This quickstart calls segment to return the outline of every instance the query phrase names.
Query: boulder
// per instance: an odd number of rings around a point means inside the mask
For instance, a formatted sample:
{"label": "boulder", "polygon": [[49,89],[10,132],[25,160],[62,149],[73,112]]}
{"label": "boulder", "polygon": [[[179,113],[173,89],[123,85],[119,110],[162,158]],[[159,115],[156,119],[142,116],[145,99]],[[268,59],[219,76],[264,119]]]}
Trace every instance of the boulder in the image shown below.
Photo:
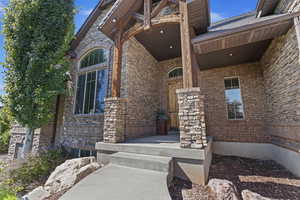
{"label": "boulder", "polygon": [[275,200],[273,199],[264,197],[260,195],[249,190],[243,190],[242,192],[242,196],[243,200]]}
{"label": "boulder", "polygon": [[22,197],[22,200],[41,200],[49,197],[50,195],[51,194],[47,191],[41,186],[37,188],[32,191],[26,195]]}
{"label": "boulder", "polygon": [[100,168],[99,164],[95,162],[95,158],[93,157],[86,157],[84,158],[80,158],[76,159],[68,160],[64,163],[56,168],[55,170],[50,176],[46,182],[44,186],[45,189],[52,194],[71,188],[71,187],[83,178],[89,174]]}
{"label": "boulder", "polygon": [[211,179],[208,184],[209,189],[210,189],[213,194],[215,200],[239,200],[239,198],[237,190],[234,184],[231,182],[227,180],[215,179]]}

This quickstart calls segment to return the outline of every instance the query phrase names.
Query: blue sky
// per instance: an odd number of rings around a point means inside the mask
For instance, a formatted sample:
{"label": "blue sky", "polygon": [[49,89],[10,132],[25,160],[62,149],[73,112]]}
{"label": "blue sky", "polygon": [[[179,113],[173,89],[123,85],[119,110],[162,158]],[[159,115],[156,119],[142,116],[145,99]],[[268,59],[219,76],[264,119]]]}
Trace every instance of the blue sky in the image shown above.
{"label": "blue sky", "polygon": [[[257,4],[257,0],[211,0],[210,2],[212,21],[218,21],[230,17],[254,10]],[[78,12],[75,18],[76,30],[78,30],[95,6],[99,0],[75,0],[75,2]],[[4,44],[4,40],[3,35],[0,35],[0,62],[3,63],[5,59],[5,53],[3,48]],[[3,67],[0,67],[0,95],[4,93],[4,71]],[[3,9],[7,4],[8,0],[0,0],[0,18],[1,20],[0,24],[2,27]]]}

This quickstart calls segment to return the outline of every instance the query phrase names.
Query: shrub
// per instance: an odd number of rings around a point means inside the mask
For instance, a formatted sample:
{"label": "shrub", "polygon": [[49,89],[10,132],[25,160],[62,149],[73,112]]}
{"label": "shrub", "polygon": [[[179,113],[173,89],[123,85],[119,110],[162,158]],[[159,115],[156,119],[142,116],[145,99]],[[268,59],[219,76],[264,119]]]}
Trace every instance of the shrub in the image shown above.
{"label": "shrub", "polygon": [[[0,153],[7,153],[8,148],[9,144],[10,136],[10,130],[12,121],[12,117],[10,112],[7,106],[4,106],[0,111]],[[3,103],[2,97],[0,99]]]}
{"label": "shrub", "polygon": [[13,194],[5,189],[0,188],[0,200],[17,200],[17,197]]}
{"label": "shrub", "polygon": [[12,194],[27,192],[35,187],[39,186],[44,184],[48,177],[54,170],[57,166],[61,164],[67,159],[67,155],[61,150],[52,150],[35,157],[29,157],[27,161],[23,163],[18,167],[9,171],[6,179],[2,183],[0,187],[5,189]]}

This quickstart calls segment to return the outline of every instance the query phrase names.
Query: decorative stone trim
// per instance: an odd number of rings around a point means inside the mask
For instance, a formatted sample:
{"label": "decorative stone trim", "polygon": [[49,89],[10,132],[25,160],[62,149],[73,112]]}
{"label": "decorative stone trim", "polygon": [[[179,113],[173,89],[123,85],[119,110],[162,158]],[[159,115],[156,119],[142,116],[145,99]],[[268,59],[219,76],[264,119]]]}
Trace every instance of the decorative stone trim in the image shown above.
{"label": "decorative stone trim", "polygon": [[125,134],[126,114],[126,99],[113,97],[114,98],[109,98],[105,99],[105,103],[104,122],[104,142],[107,143],[120,143],[125,141]]}
{"label": "decorative stone trim", "polygon": [[204,112],[204,95],[201,95],[200,88],[188,88],[186,89],[179,89],[176,91],[178,98],[179,110],[180,134],[180,144],[182,148],[190,148],[201,149],[207,146],[206,129],[205,119]]}

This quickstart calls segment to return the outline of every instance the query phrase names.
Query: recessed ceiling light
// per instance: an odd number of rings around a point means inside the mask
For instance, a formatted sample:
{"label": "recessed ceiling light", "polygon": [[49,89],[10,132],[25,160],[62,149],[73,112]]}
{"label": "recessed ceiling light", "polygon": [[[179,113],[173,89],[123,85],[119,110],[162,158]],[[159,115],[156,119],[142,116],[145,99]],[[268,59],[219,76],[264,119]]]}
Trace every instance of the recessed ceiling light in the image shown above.
{"label": "recessed ceiling light", "polygon": [[173,46],[172,45],[168,48],[173,49]]}
{"label": "recessed ceiling light", "polygon": [[164,34],[164,30],[160,30],[160,34]]}
{"label": "recessed ceiling light", "polygon": [[114,23],[118,22],[117,21],[116,18],[112,19],[113,24]]}

